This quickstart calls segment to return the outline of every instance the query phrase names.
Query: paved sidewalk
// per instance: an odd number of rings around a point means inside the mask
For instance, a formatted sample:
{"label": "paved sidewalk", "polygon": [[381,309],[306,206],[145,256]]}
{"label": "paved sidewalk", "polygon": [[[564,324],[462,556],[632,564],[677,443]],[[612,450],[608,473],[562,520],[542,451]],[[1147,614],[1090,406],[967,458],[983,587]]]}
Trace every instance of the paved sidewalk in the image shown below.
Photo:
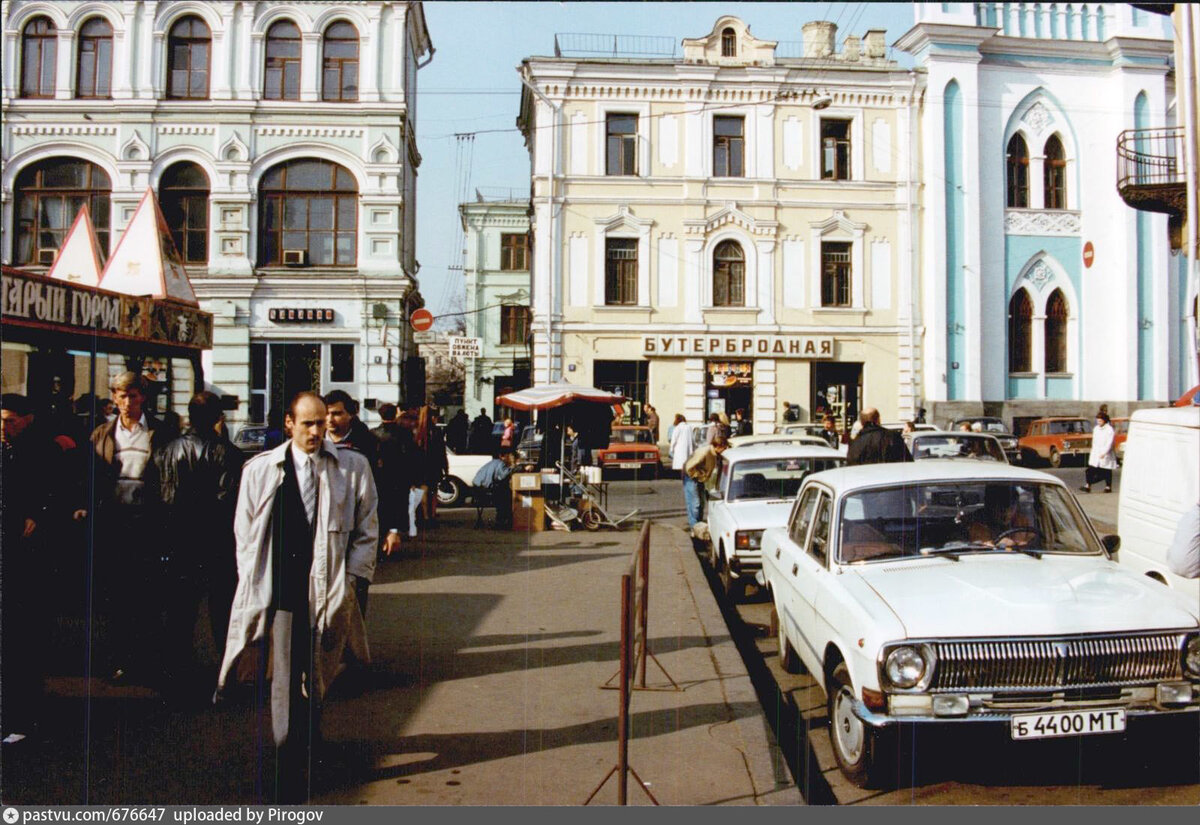
{"label": "paved sidewalk", "polygon": [[[619,581],[634,547],[638,530],[525,534],[473,528],[474,509],[443,511],[441,527],[406,547],[406,557],[382,562],[370,594],[368,623],[374,661],[363,689],[335,683],[321,726],[326,737],[315,802],[340,804],[580,805],[617,761],[618,691],[598,689],[618,668]],[[115,688],[80,677],[73,630],[60,626],[45,721],[35,741],[3,750],[3,801],[31,804],[254,803],[274,771],[266,730],[255,730],[251,709],[237,704],[186,709],[166,705],[148,688]],[[676,527],[657,525],[652,529],[649,647],[684,691],[638,691],[633,694],[630,762],[662,805],[799,804],[802,800],[775,745],[763,712],[688,538]],[[614,776],[591,804],[614,804],[618,795]],[[631,780],[629,804],[649,804]],[[668,684],[650,661],[648,684]]]}

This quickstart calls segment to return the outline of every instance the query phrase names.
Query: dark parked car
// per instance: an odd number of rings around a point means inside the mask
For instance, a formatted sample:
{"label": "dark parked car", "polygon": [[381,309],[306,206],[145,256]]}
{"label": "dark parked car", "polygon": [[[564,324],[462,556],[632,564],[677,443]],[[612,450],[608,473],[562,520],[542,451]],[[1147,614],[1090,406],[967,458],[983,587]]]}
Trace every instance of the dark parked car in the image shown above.
{"label": "dark parked car", "polygon": [[242,427],[233,439],[233,443],[241,450],[248,455],[259,453],[264,449],[266,436],[270,430],[270,426],[250,424]]}
{"label": "dark parked car", "polygon": [[[950,421],[945,429],[949,431],[958,431],[963,423],[969,424],[974,432],[980,432],[994,436],[999,442],[1010,464],[1020,464],[1021,453],[1017,436],[1013,433],[1001,418],[985,416],[961,417]],[[975,424],[980,425],[977,430]]]}

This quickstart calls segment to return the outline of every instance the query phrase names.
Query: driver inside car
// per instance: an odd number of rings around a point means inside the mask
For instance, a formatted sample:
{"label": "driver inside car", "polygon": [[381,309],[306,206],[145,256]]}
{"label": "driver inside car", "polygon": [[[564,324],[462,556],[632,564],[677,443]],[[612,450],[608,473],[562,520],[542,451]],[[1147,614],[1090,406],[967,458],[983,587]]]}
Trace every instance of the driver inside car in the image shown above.
{"label": "driver inside car", "polygon": [[991,544],[998,547],[1025,546],[1035,539],[1037,534],[1030,519],[1020,511],[1017,489],[1007,485],[990,484],[985,486],[983,506],[975,514],[975,519],[968,526],[968,538],[973,543]]}

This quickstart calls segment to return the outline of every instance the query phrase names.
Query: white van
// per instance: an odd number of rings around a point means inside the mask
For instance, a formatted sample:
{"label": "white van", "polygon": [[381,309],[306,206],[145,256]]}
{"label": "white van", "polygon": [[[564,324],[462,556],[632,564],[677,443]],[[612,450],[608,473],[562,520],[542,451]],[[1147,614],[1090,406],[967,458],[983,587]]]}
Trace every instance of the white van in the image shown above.
{"label": "white van", "polygon": [[1118,531],[1121,541],[1118,557],[1121,564],[1160,581],[1181,592],[1200,599],[1200,580],[1189,580],[1170,573],[1166,563],[1166,555],[1179,521],[1185,510],[1200,501],[1200,407],[1187,407],[1138,410],[1132,415],[1124,448],[1118,516]]}

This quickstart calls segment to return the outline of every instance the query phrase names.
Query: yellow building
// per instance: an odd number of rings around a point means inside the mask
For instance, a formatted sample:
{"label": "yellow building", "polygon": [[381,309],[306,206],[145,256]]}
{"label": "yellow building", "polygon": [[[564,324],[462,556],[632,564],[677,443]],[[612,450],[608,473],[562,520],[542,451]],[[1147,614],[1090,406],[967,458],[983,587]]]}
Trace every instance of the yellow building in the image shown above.
{"label": "yellow building", "polygon": [[[556,57],[527,57],[520,68],[524,88],[519,121],[532,157],[534,383],[562,380],[617,390],[635,399],[634,414],[649,401],[667,423],[679,411],[695,422],[713,412],[745,409],[759,433],[777,424],[785,400],[800,408],[803,421],[825,405],[849,418],[863,405],[878,406],[885,419],[911,416],[916,409],[920,335],[912,291],[916,203],[914,130],[919,79],[888,58],[884,31],[874,30],[835,45],[836,25],[820,21],[804,25],[803,45],[760,40],[736,17],[724,16],[707,36],[682,41],[682,55],[646,57],[643,43],[626,44],[638,57],[572,57],[569,37],[556,43]],[[626,43],[609,37],[618,55]]]}

